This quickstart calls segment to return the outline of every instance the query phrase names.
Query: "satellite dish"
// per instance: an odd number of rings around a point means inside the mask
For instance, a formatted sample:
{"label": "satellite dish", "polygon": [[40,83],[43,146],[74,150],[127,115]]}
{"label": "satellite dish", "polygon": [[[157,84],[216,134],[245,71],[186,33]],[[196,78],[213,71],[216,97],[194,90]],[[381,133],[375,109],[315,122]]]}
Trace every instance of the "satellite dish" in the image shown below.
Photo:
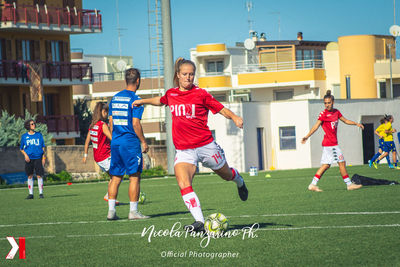
{"label": "satellite dish", "polygon": [[121,59],[117,61],[116,66],[119,71],[123,71],[126,70],[127,64],[124,60]]}
{"label": "satellite dish", "polygon": [[255,48],[255,44],[253,40],[249,38],[245,40],[244,43],[244,47],[248,50],[253,50]]}
{"label": "satellite dish", "polygon": [[396,37],[400,36],[400,26],[396,25],[392,25],[389,30],[390,34],[395,37]]}

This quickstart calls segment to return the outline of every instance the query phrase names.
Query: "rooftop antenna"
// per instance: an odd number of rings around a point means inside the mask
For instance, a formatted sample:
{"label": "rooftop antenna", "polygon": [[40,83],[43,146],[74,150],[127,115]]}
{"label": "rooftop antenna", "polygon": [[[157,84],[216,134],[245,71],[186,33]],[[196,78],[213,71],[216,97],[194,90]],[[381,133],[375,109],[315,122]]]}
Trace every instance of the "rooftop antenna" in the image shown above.
{"label": "rooftop antenna", "polygon": [[118,0],[116,0],[116,12],[117,24],[118,40],[119,51],[120,59],[122,58],[121,40],[121,30],[119,20],[119,13]]}
{"label": "rooftop antenna", "polygon": [[247,19],[248,23],[249,29],[249,35],[253,30],[253,20],[251,20],[251,10],[252,10],[254,6],[252,1],[250,0],[251,1],[246,1],[246,7],[248,14],[248,21]]}
{"label": "rooftop antenna", "polygon": [[281,40],[281,16],[279,11],[275,11],[277,12],[270,12],[267,14],[276,15],[278,16],[278,40]]}

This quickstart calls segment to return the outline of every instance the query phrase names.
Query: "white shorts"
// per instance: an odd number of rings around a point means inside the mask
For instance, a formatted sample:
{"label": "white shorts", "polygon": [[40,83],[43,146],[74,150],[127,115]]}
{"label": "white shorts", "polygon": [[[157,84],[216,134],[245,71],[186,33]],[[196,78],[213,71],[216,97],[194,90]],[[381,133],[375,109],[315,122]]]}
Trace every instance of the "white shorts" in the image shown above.
{"label": "white shorts", "polygon": [[333,163],[344,162],[345,160],[341,150],[339,147],[340,146],[330,146],[328,147],[323,147],[323,151],[321,160],[321,164],[327,164],[331,165]]}
{"label": "white shorts", "polygon": [[206,145],[194,149],[178,150],[176,152],[175,160],[175,164],[183,162],[192,164],[198,167],[198,162],[201,162],[203,166],[211,169],[216,170],[221,169],[225,165],[226,161],[225,155],[223,150],[214,140],[212,142]]}
{"label": "white shorts", "polygon": [[111,158],[111,156],[106,159],[102,161],[98,162],[96,162],[103,172],[108,172],[110,168]]}

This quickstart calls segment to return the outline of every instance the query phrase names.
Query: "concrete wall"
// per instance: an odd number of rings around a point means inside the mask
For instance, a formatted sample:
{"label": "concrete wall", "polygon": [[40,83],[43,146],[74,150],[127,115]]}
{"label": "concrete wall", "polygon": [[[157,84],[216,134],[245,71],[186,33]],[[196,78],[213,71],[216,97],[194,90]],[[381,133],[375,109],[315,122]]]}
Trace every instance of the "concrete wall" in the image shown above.
{"label": "concrete wall", "polygon": [[[77,173],[100,172],[100,169],[93,159],[93,150],[90,146],[86,163],[85,165],[82,161],[84,150],[84,146],[69,145],[67,146],[53,146],[47,147],[45,170],[46,173],[58,173],[65,170],[71,173]],[[23,172],[25,167],[24,158],[18,147],[0,147],[0,162],[5,163],[0,165],[0,174],[4,173]],[[144,164],[150,167],[161,166],[165,169],[167,169],[166,154],[166,146],[150,146],[148,157],[144,157]],[[152,163],[146,163],[150,159]]]}
{"label": "concrete wall", "polygon": [[[311,166],[310,148],[310,144],[301,145],[301,139],[308,133],[309,129],[308,101],[304,100],[305,101],[293,101],[275,102],[271,103],[271,110],[270,115],[271,127],[270,140],[272,147],[275,152],[270,155],[275,156],[274,161],[275,159],[274,167],[277,169],[293,169],[309,167]],[[295,126],[296,148],[294,149],[286,150],[282,150],[280,146],[280,138],[279,127],[290,127]]]}

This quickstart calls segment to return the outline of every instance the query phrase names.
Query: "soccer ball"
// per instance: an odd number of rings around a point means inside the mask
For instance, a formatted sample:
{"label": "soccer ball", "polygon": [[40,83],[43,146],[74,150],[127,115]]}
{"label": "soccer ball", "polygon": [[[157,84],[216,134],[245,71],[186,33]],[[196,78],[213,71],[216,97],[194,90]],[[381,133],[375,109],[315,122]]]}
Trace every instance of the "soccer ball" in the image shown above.
{"label": "soccer ball", "polygon": [[144,192],[140,191],[138,203],[140,204],[144,204],[144,203],[146,199],[146,194]]}
{"label": "soccer ball", "polygon": [[204,224],[205,231],[209,234],[213,235],[222,233],[227,230],[229,225],[228,222],[227,218],[221,213],[214,213],[207,217]]}

